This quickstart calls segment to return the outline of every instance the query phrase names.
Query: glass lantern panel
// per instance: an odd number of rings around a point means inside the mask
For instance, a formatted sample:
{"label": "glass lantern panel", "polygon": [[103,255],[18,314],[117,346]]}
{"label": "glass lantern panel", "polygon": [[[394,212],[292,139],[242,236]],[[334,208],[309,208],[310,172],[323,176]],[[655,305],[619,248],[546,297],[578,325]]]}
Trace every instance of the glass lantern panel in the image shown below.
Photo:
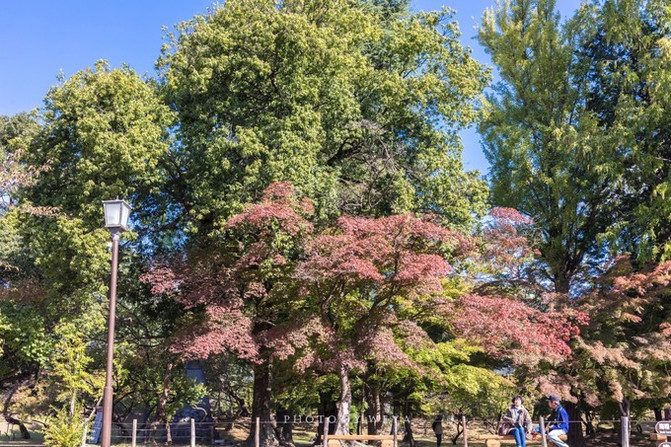
{"label": "glass lantern panel", "polygon": [[117,227],[120,225],[121,217],[121,211],[122,205],[119,201],[104,202],[105,223],[107,227]]}
{"label": "glass lantern panel", "polygon": [[124,202],[123,202],[119,205],[121,205],[121,214],[120,225],[125,229],[127,228],[129,215],[130,211],[130,207]]}

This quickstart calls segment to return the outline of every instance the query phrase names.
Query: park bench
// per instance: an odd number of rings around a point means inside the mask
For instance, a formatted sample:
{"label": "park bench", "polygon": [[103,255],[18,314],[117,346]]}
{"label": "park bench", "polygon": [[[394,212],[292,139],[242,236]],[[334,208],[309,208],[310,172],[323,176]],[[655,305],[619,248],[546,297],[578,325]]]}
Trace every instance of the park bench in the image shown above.
{"label": "park bench", "polygon": [[[486,447],[500,447],[501,444],[515,444],[515,439],[513,435],[485,435],[481,437],[480,436],[480,440],[484,440]],[[537,436],[535,439],[526,441],[527,444],[541,444],[542,440],[542,436]],[[563,435],[559,438],[565,441],[567,440],[567,435]],[[551,445],[551,443],[548,439],[548,445]]]}
{"label": "park bench", "polygon": [[654,441],[659,441],[661,442],[669,440],[667,439],[669,438],[665,435],[657,434],[658,433],[654,433],[650,434],[650,439]]}
{"label": "park bench", "polygon": [[340,447],[340,441],[381,441],[381,447],[395,447],[394,445],[395,435],[327,435],[327,447]]}

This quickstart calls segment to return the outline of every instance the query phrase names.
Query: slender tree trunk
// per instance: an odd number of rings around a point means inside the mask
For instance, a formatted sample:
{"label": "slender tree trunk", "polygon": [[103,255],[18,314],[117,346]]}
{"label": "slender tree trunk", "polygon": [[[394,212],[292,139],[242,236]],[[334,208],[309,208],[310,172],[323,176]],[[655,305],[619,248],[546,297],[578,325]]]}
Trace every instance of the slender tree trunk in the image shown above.
{"label": "slender tree trunk", "polygon": [[70,400],[69,411],[69,413],[70,417],[74,418],[75,414],[76,399],[77,393],[75,392],[73,392]]}
{"label": "slender tree trunk", "polygon": [[337,405],[338,409],[335,434],[349,434],[350,410],[352,402],[352,395],[349,377],[349,372],[342,363],[339,368],[340,388],[340,398]]}
{"label": "slender tree trunk", "polygon": [[167,416],[166,409],[171,386],[171,374],[174,367],[174,363],[173,360],[169,360],[167,364],[164,372],[163,385],[161,393],[159,397],[156,409],[156,414],[154,420],[151,424],[151,436],[150,438],[152,443],[156,443],[156,432],[160,424],[163,423],[166,429],[166,443],[170,444],[172,442],[169,423]]}
{"label": "slender tree trunk", "polygon": [[361,390],[361,399],[359,415],[357,422],[356,434],[363,435],[364,433],[365,422],[366,404],[366,391],[367,385],[366,383],[367,379],[367,375],[365,375],[362,381]]}
{"label": "slender tree trunk", "polygon": [[272,392],[271,384],[272,380],[271,365],[268,356],[262,354],[263,362],[254,366],[253,371],[254,375],[253,386],[252,411],[252,423],[249,436],[245,443],[249,447],[255,446],[255,423],[257,416],[260,420],[259,433],[259,447],[277,447],[280,443],[275,431],[277,426],[275,418],[273,417],[271,404]]}
{"label": "slender tree trunk", "polygon": [[411,418],[407,413],[404,417],[404,426],[405,434],[403,438],[402,442],[407,443],[412,447],[416,447],[416,441],[415,441],[411,423]]}
{"label": "slender tree trunk", "polygon": [[170,422],[166,419],[165,425],[166,435],[166,444],[172,444],[172,439]]}
{"label": "slender tree trunk", "polygon": [[[620,412],[620,416],[630,416],[630,400],[624,396],[623,399],[618,403],[618,407]],[[618,438],[620,441],[620,445],[622,445],[622,425],[619,421],[616,425],[619,427],[618,434]]]}
{"label": "slender tree trunk", "polygon": [[566,402],[565,406],[569,419],[569,428],[568,439],[567,443],[572,447],[585,447],[585,441],[582,428],[582,416],[579,402],[575,404],[571,402]]}
{"label": "slender tree trunk", "polygon": [[655,421],[658,421],[663,420],[662,416],[662,412],[661,408],[657,407],[656,407],[652,409],[655,417]]}
{"label": "slender tree trunk", "polygon": [[378,383],[372,383],[369,387],[369,391],[366,395],[368,406],[366,410],[366,416],[368,428],[368,434],[373,435],[378,435],[382,425],[381,405],[380,392],[380,387]]}
{"label": "slender tree trunk", "polygon": [[463,432],[464,431],[463,422],[463,412],[460,411],[460,413],[455,415],[457,421],[456,428],[456,434],[450,438],[454,446],[455,445],[456,445],[459,438]]}
{"label": "slender tree trunk", "polygon": [[226,393],[229,398],[229,402],[231,402],[231,408],[233,408],[233,403],[238,406],[235,412],[236,417],[246,417],[250,416],[249,410],[246,408],[244,399],[234,393],[230,390],[226,390]]}
{"label": "slender tree trunk", "polygon": [[589,438],[595,438],[596,434],[594,426],[594,413],[591,411],[587,411],[589,412],[585,412],[586,426],[585,430],[586,432],[586,436]]}
{"label": "slender tree trunk", "polygon": [[405,390],[407,391],[404,398],[404,410],[403,414],[404,418],[404,426],[405,434],[403,438],[402,442],[409,443],[410,447],[416,447],[416,442],[413,434],[411,422],[410,407],[408,396],[411,390]]}
{"label": "slender tree trunk", "polygon": [[630,401],[628,398],[624,397],[622,401],[618,402],[618,406],[620,411],[620,415],[623,416],[629,416],[630,414]]}
{"label": "slender tree trunk", "polygon": [[[320,393],[319,414],[325,418],[330,418],[328,422],[336,420],[337,408],[329,394],[325,393]],[[317,436],[314,445],[316,446],[321,445],[323,438],[324,419],[321,419],[317,425]],[[329,429],[328,434],[334,434],[335,428],[335,424],[329,422]]]}

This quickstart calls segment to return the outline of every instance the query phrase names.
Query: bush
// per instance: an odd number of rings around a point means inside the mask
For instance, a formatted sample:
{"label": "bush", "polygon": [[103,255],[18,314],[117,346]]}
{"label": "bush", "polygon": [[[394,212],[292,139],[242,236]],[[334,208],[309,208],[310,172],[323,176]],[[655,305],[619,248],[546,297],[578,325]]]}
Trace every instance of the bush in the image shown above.
{"label": "bush", "polygon": [[71,416],[67,410],[66,406],[57,411],[55,416],[48,419],[48,424],[44,430],[44,444],[49,447],[80,447],[83,433],[83,426],[78,416]]}

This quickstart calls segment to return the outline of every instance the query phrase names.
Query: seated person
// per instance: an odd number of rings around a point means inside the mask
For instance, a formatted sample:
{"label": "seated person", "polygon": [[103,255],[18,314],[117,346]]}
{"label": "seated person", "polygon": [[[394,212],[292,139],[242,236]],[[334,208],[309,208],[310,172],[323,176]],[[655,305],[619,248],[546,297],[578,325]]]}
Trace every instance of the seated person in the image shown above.
{"label": "seated person", "polygon": [[526,447],[526,435],[531,431],[532,423],[530,415],[528,411],[523,405],[523,399],[519,396],[517,396],[512,399],[512,404],[506,411],[502,420],[502,425],[499,430],[499,434],[509,434],[514,435],[517,447]]}

